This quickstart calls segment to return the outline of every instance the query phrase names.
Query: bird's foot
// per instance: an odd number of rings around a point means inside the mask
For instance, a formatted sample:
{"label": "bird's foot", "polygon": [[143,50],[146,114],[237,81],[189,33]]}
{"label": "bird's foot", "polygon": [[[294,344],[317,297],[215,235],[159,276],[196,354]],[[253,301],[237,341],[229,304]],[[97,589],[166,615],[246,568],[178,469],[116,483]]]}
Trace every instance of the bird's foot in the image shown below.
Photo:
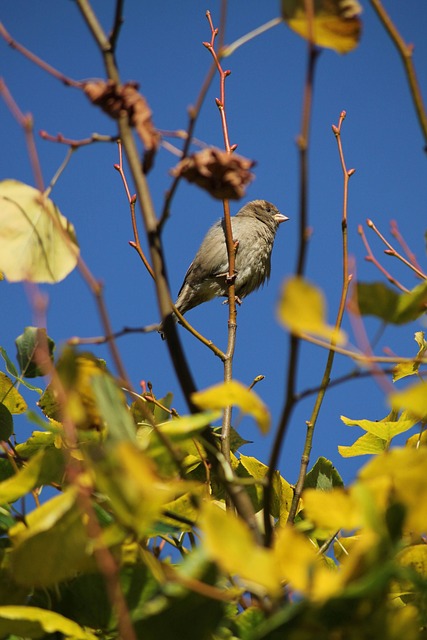
{"label": "bird's foot", "polygon": [[[242,304],[242,300],[237,296],[235,296],[235,300],[236,304],[240,306]],[[226,305],[227,304],[229,303],[227,298],[227,300],[224,300],[222,304]]]}
{"label": "bird's foot", "polygon": [[238,271],[235,270],[233,274],[230,276],[228,272],[216,274],[216,278],[222,279],[224,278],[226,282],[227,285],[232,285],[235,281],[238,274]]}

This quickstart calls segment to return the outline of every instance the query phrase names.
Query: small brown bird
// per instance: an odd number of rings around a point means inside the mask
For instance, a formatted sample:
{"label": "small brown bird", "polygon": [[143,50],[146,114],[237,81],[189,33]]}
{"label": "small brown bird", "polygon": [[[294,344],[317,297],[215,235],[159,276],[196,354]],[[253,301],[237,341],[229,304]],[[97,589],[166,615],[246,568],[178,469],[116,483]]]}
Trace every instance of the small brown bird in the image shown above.
{"label": "small brown bird", "polygon": [[[271,269],[271,254],[278,225],[288,219],[274,205],[264,200],[255,200],[246,204],[231,220],[234,241],[238,243],[235,259],[235,294],[241,300],[262,285],[269,278]],[[222,218],[210,228],[186,274],[175,305],[182,314],[195,307],[216,297],[228,295],[227,277],[228,273],[228,259],[225,236],[224,222]]]}

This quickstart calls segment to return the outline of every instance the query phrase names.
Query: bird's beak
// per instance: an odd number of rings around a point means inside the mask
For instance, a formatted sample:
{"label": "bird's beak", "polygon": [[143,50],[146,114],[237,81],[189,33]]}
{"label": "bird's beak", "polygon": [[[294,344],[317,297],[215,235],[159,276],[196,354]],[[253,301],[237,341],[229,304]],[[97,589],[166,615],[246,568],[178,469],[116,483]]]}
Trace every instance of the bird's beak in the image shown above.
{"label": "bird's beak", "polygon": [[278,224],[289,220],[290,219],[286,216],[280,213],[278,213],[274,215],[274,218]]}

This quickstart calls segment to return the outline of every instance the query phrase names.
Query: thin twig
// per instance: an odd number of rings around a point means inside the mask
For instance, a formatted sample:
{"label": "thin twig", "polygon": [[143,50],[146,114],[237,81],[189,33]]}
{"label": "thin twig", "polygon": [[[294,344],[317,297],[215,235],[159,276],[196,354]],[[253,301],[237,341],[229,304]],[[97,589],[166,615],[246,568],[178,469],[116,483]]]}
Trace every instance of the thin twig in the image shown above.
{"label": "thin twig", "polygon": [[[131,194],[123,167],[122,145],[120,140],[118,141],[119,157],[119,163],[113,166],[120,174],[126,193],[130,208],[132,225],[135,241],[129,241],[130,246],[136,250],[144,265],[151,277],[155,280],[155,274],[142,248],[139,238],[139,234],[135,212],[136,196]],[[212,341],[206,338],[195,329],[182,315],[173,304],[172,309],[182,325],[191,333],[203,344],[209,348],[212,352],[224,362],[226,356]],[[159,325],[156,325],[149,330],[159,330]],[[147,328],[142,332],[148,332]]]}
{"label": "thin twig", "polygon": [[[146,177],[142,171],[139,154],[129,121],[128,113],[124,112],[118,119],[120,137],[135,187],[136,194],[149,244],[151,264],[155,276],[154,280],[161,317],[165,320],[165,329],[166,341],[171,359],[184,396],[191,412],[195,413],[199,411],[192,401],[192,395],[197,389],[181,344],[172,315],[173,310],[167,276],[160,231]],[[108,78],[120,86],[120,79],[110,44],[88,0],[75,0],[85,21],[88,25],[103,57]],[[246,521],[256,537],[259,538],[258,527],[249,498],[242,488],[226,482],[225,487],[241,517]],[[215,439],[209,427],[202,432],[203,437],[211,446],[213,451],[217,452]],[[217,457],[210,452],[209,459],[214,467],[221,470]]]}
{"label": "thin twig", "polygon": [[[300,185],[299,190],[299,240],[296,269],[296,274],[300,276],[304,274],[309,235],[308,224],[308,154],[315,68],[318,57],[318,52],[314,45],[313,32],[313,0],[304,0],[307,18],[309,38],[307,44],[307,66],[302,107],[302,114],[301,131],[298,137]],[[265,546],[271,546],[273,538],[273,529],[270,515],[273,495],[273,485],[274,477],[278,464],[283,443],[296,400],[296,384],[300,345],[300,338],[291,334],[289,341],[289,354],[285,388],[285,400],[275,436],[269,461],[264,492],[264,514]]]}
{"label": "thin twig", "polygon": [[397,241],[400,245],[407,257],[410,262],[413,266],[421,271],[421,268],[417,260],[416,255],[412,252],[410,248],[401,234],[396,220],[391,220],[390,225],[391,234]]}
{"label": "thin twig", "polygon": [[423,271],[415,266],[408,260],[398,252],[394,248],[386,239],[381,233],[371,219],[366,219],[367,226],[371,228],[388,248],[388,249],[383,252],[391,256],[395,257],[401,261],[415,273],[420,279],[427,280],[427,275]]}
{"label": "thin twig", "polygon": [[82,82],[76,81],[66,76],[57,70],[12,38],[2,23],[0,21],[0,35],[4,38],[8,45],[18,51],[35,64],[67,86],[72,86],[76,88],[82,88]]}
{"label": "thin twig", "polygon": [[[223,203],[225,236],[228,260],[228,304],[229,308],[228,327],[228,340],[226,356],[224,363],[224,381],[230,381],[232,377],[232,371],[233,357],[235,348],[236,322],[235,273],[235,260],[236,246],[234,241],[231,223],[229,201],[224,199]],[[208,10],[206,14],[211,32],[211,41],[203,43],[213,57],[219,75],[220,85],[220,97],[215,100],[220,114],[225,149],[227,153],[231,154],[226,112],[225,80],[231,71],[223,69],[215,49],[215,41],[219,30],[214,28],[211,14]],[[221,450],[228,464],[231,462],[230,442],[232,407],[228,406],[224,411],[221,435]]]}
{"label": "thin twig", "polygon": [[123,12],[124,0],[116,0],[115,12],[113,26],[109,36],[109,40],[111,47],[112,51],[115,51],[118,39],[119,33],[124,21],[123,16]]}
{"label": "thin twig", "polygon": [[372,5],[395,46],[400,56],[404,66],[412,98],[425,142],[425,150],[427,150],[427,115],[412,58],[414,46],[405,42],[388,14],[384,8],[380,0],[371,0]]}
{"label": "thin twig", "polygon": [[55,136],[52,135],[43,130],[39,131],[39,136],[44,140],[58,143],[67,145],[73,148],[73,149],[99,142],[117,142],[117,136],[112,136],[103,134],[93,133],[90,137],[83,139],[78,140],[65,137],[63,134],[59,133]]}
{"label": "thin twig", "polygon": [[[342,286],[339,306],[334,328],[339,329],[342,323],[351,276],[348,267],[348,235],[347,231],[348,191],[349,178],[355,171],[347,169],[341,141],[341,128],[346,115],[344,111],[340,114],[338,125],[332,127],[337,141],[340,160],[343,173],[343,200],[341,225],[342,229]],[[329,352],[321,384],[310,418],[307,422],[307,429],[303,453],[301,459],[300,470],[288,518],[288,523],[293,523],[297,512],[304,485],[310,458],[314,434],[314,430],[329,382],[335,355],[333,348]],[[332,341],[332,347],[336,345]]]}
{"label": "thin twig", "polygon": [[242,36],[229,45],[227,45],[223,48],[219,50],[219,54],[220,58],[227,57],[234,53],[237,49],[256,37],[267,31],[274,27],[283,22],[283,18],[277,17],[273,19]]}
{"label": "thin twig", "polygon": [[[189,152],[190,146],[194,140],[193,135],[196,124],[207,93],[214,77],[217,69],[215,61],[213,61],[200,90],[198,97],[194,105],[188,109],[189,121],[187,127],[185,142],[180,159],[186,158]],[[170,209],[172,200],[182,177],[179,173],[174,179],[171,186],[166,193],[165,199],[158,225],[160,233],[163,227],[170,214]],[[219,33],[219,49],[223,44],[223,40],[225,32],[226,10],[227,3],[226,0],[222,0],[221,5],[221,9]]]}
{"label": "thin twig", "polygon": [[37,150],[34,137],[33,123],[33,119],[31,114],[24,115],[18,106],[13,97],[10,93],[3,79],[0,77],[0,93],[13,116],[24,131],[29,157],[33,172],[36,186],[42,193],[44,190],[44,182]]}
{"label": "thin twig", "polygon": [[379,262],[373,253],[367,239],[363,229],[362,225],[358,225],[358,232],[366,249],[368,254],[365,258],[365,260],[374,264],[377,269],[384,275],[389,282],[404,292],[408,292],[408,289],[392,276]]}

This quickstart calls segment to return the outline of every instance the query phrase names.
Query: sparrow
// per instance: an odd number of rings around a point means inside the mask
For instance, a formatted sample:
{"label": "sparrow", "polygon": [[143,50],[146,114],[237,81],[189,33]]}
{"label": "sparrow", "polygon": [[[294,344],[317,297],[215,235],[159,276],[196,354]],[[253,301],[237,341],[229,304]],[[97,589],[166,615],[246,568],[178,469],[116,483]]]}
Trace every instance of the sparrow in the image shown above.
{"label": "sparrow", "polygon": [[[233,239],[237,246],[235,257],[235,295],[238,302],[264,284],[271,272],[271,255],[275,237],[279,224],[288,220],[288,217],[280,213],[276,206],[265,200],[254,200],[244,205],[231,220]],[[229,267],[226,243],[224,219],[220,219],[208,231],[194,259],[188,269],[175,304],[176,308],[183,314],[195,307],[216,297],[228,297],[228,271]]]}

